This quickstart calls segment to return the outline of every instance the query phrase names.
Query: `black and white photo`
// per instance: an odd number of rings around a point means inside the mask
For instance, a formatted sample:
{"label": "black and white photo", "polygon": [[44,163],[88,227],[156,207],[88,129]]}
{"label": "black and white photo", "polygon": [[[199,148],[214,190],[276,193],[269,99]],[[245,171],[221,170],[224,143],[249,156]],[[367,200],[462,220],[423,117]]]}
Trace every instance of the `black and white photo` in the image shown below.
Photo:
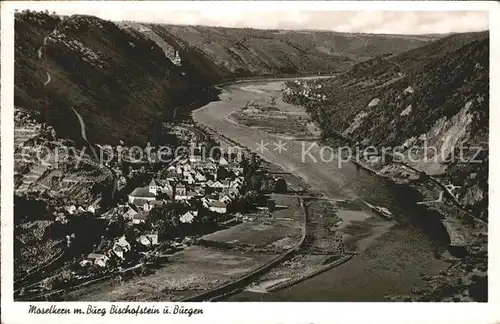
{"label": "black and white photo", "polygon": [[[34,1],[8,6],[14,23],[13,103],[5,104],[2,91],[2,112],[12,106],[13,132],[12,217],[5,228],[2,214],[2,237],[12,231],[12,259],[6,258],[2,239],[2,264],[12,262],[12,296],[14,303],[25,302],[30,314],[65,314],[66,302],[84,302],[83,314],[110,316],[117,314],[203,314],[196,302],[436,302],[489,303],[492,295],[489,289],[488,230],[491,211],[489,153],[490,139],[490,13],[486,10],[443,10],[389,9],[353,10],[292,8],[275,2],[272,10],[218,3],[198,9],[184,9],[147,3],[130,11],[111,2],[97,6],[55,1],[39,5]],[[2,163],[2,188],[9,181]],[[159,308],[149,302],[179,304]],[[112,303],[107,309],[98,302]]]}

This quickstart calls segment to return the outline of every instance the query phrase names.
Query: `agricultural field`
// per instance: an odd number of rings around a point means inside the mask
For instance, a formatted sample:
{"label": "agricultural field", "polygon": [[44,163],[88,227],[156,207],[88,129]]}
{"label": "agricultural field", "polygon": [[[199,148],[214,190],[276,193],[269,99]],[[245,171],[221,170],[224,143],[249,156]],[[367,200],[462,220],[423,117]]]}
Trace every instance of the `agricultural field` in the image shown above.
{"label": "agricultural field", "polygon": [[304,215],[298,202],[297,198],[285,196],[271,196],[277,206],[276,210],[270,214],[262,213],[255,213],[244,215],[244,221],[236,226],[203,236],[201,240],[231,244],[236,246],[240,245],[249,247],[264,248],[274,251],[292,248],[300,240]]}
{"label": "agricultural field", "polygon": [[258,85],[250,85],[242,87],[241,89],[248,92],[257,93],[266,93],[270,95],[269,99],[255,99],[247,101],[242,107],[230,114],[227,118],[236,123],[249,127],[263,130],[272,133],[297,137],[305,137],[316,136],[319,134],[314,126],[305,110],[301,108],[283,101],[280,97],[281,89],[278,83],[273,87],[261,87]]}
{"label": "agricultural field", "polygon": [[37,220],[39,221],[28,222],[16,227],[15,232],[14,266],[15,271],[14,278],[16,279],[20,278],[28,273],[28,270],[32,270],[48,262],[61,253],[64,246],[62,240],[46,240],[46,236],[51,234],[47,232],[47,228],[52,224],[52,221],[46,220]]}
{"label": "agricultural field", "polygon": [[121,282],[116,279],[94,285],[71,293],[66,296],[67,300],[83,301],[87,300],[100,301],[158,301],[177,300],[215,287],[240,277],[269,261],[274,256],[263,254],[234,251],[221,251],[214,249],[197,246],[192,246],[172,256],[168,265],[159,269],[153,274],[143,277],[138,276],[126,281]]}

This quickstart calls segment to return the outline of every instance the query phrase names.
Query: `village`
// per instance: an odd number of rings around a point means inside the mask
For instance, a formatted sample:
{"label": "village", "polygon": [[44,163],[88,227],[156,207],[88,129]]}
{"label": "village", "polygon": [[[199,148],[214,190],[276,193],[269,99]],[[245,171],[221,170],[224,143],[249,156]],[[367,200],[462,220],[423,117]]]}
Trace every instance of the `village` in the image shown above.
{"label": "village", "polygon": [[[158,220],[167,213],[172,213],[168,224],[162,224],[166,227],[179,228],[187,228],[191,225],[202,222],[207,223],[209,218],[215,222],[225,219],[229,207],[241,198],[241,190],[245,180],[240,160],[229,163],[223,156],[218,160],[210,158],[205,161],[200,154],[193,154],[177,159],[167,167],[153,175],[146,186],[136,187],[128,196],[126,202],[117,205],[99,216],[102,219],[110,219],[120,217],[130,225],[134,226],[138,233],[137,241],[148,247],[157,246],[166,236],[161,234],[169,228],[158,228]],[[130,250],[130,245],[124,236],[117,238],[113,248],[107,253],[91,253],[86,262],[91,261],[100,266],[105,267],[107,262],[111,258],[109,253],[116,254],[116,247],[120,245],[119,251]],[[71,205],[66,207],[69,214],[73,214],[85,211],[84,207]],[[87,211],[95,214],[96,210],[93,206],[89,206]],[[178,238],[176,233],[169,233],[169,238]],[[174,247],[179,247],[183,244],[174,242]]]}
{"label": "village", "polygon": [[[286,181],[279,177],[267,175],[259,169],[260,160],[248,151],[224,152],[215,140],[192,125],[186,126],[179,125],[171,129],[171,133],[179,139],[177,144],[190,148],[174,156],[170,154],[159,161],[155,151],[148,155],[149,159],[133,160],[125,158],[129,149],[123,142],[114,147],[107,146],[104,153],[114,158],[107,160],[104,172],[112,172],[116,178],[116,185],[110,184],[98,186],[102,192],[97,192],[93,199],[45,199],[54,218],[44,230],[43,238],[47,241],[59,242],[61,252],[27,271],[16,282],[16,295],[22,299],[74,288],[86,283],[116,275],[125,278],[138,274],[144,275],[168,262],[169,256],[195,243],[203,235],[244,222],[249,219],[244,214],[251,210],[269,217],[275,206],[260,190],[267,186],[267,193],[272,192],[275,187],[286,191]],[[25,190],[15,197],[29,203],[51,195],[48,187],[38,196],[24,184]],[[28,185],[36,186],[38,181],[43,181],[43,174]],[[209,150],[215,146],[219,151]],[[21,235],[19,241],[24,244],[24,242]],[[49,170],[58,169],[50,166]]]}

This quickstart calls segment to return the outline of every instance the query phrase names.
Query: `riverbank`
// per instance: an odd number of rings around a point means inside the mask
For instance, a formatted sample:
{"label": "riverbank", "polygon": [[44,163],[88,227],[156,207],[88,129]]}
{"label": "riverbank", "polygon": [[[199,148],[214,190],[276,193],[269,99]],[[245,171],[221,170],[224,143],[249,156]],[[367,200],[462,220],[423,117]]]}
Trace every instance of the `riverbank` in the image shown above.
{"label": "riverbank", "polygon": [[188,119],[191,119],[193,111],[202,107],[210,102],[217,101],[217,97],[215,96],[216,92],[211,92],[212,89],[220,91],[225,86],[241,84],[257,82],[268,82],[283,81],[299,79],[321,79],[332,78],[338,75],[338,73],[325,75],[320,75],[313,73],[305,73],[298,75],[292,74],[290,75],[286,74],[274,76],[244,77],[246,78],[234,78],[223,80],[209,87],[200,90],[201,98],[185,104],[175,107],[172,114],[173,120],[171,121],[180,121]]}
{"label": "riverbank", "polygon": [[[422,276],[427,284],[420,288],[415,288],[407,295],[387,296],[389,300],[400,301],[434,301],[438,300],[449,301],[487,301],[487,246],[488,226],[486,222],[471,213],[462,206],[445,185],[433,177],[403,163],[390,161],[386,162],[380,159],[367,159],[360,157],[356,157],[349,160],[356,166],[377,176],[387,179],[397,185],[410,188],[418,192],[422,197],[418,204],[437,219],[448,234],[447,243],[449,244],[448,253],[444,253],[439,257],[451,264],[448,268],[441,270],[437,276]],[[338,146],[347,145],[354,145],[348,139],[341,137],[334,141]],[[319,142],[317,146],[326,145],[330,147],[337,147],[329,142],[323,143]]]}
{"label": "riverbank", "polygon": [[[346,212],[341,209],[339,215],[343,224],[349,225],[343,234],[354,236],[360,236],[360,240],[354,242],[351,248],[360,250],[359,254],[350,261],[307,280],[277,292],[269,293],[242,292],[226,298],[235,301],[250,300],[325,301],[366,301],[385,300],[387,294],[409,293],[414,285],[424,285],[420,275],[423,273],[431,275],[449,265],[435,258],[436,248],[443,249],[437,235],[428,236],[422,232],[422,228],[434,227],[434,223],[420,222],[422,215],[413,208],[420,197],[408,196],[404,201],[397,198],[398,188],[350,164],[337,168],[335,161],[328,163],[317,161],[301,160],[302,142],[297,140],[286,140],[286,150],[279,153],[274,150],[273,143],[278,143],[282,136],[228,122],[225,117],[251,100],[269,100],[280,93],[282,82],[271,82],[267,84],[261,82],[254,86],[261,92],[247,90],[247,85],[225,87],[220,96],[221,100],[210,104],[193,112],[193,118],[196,123],[210,128],[234,145],[246,147],[255,152],[264,160],[277,165],[286,172],[298,176],[326,199],[336,201],[361,199],[378,206],[387,207],[396,216],[397,222],[390,222],[378,218],[365,211]],[[261,152],[257,150],[259,143],[269,143],[268,148]],[[380,279],[375,283],[376,289],[367,290],[366,286],[374,286],[373,279],[374,274]],[[314,148],[310,154],[320,156],[319,148]],[[405,273],[405,280],[398,278],[400,273]]]}
{"label": "riverbank", "polygon": [[[317,200],[306,191],[296,196],[300,200],[303,195],[309,202],[303,207],[305,216],[302,227],[302,236],[298,244],[280,256],[245,276],[237,280],[196,296],[186,298],[182,301],[217,300],[228,298],[242,290],[246,285],[250,285],[245,289],[251,291],[274,292],[297,284],[349,261],[357,253],[344,251],[343,234],[339,226],[342,221],[339,215],[337,207],[326,200]],[[203,130],[233,146],[239,144],[210,128],[206,126]],[[273,162],[267,161],[269,172],[294,176],[286,172],[280,172],[280,166],[273,167]],[[237,245],[243,236],[238,235],[239,239],[230,242]],[[212,234],[205,237],[209,239],[216,236]],[[247,151],[251,150],[247,147],[243,147]],[[362,236],[353,240],[360,240]],[[353,224],[344,224],[348,227]],[[291,182],[289,177],[287,183]],[[217,237],[221,234],[215,233]],[[354,235],[345,235],[349,237]]]}

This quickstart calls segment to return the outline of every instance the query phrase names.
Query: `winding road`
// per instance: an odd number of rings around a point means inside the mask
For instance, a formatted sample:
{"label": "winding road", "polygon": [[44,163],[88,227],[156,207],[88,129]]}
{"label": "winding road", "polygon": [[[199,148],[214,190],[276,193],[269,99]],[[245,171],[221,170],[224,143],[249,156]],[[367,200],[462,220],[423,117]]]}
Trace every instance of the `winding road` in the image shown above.
{"label": "winding road", "polygon": [[47,86],[51,81],[51,77],[49,73],[47,71],[46,73],[47,79],[44,84],[44,86]]}
{"label": "winding road", "polygon": [[[85,124],[82,117],[81,116],[74,108],[71,108],[77,117],[80,124],[82,137],[89,146],[91,148],[95,161],[99,162],[99,158],[94,148],[87,139],[86,132]],[[43,50],[46,45],[47,45],[47,41],[48,37],[56,32],[56,28],[54,28],[54,30],[48,35],[43,39],[43,44],[37,51],[37,52],[39,59],[42,59]],[[43,85],[47,86],[52,80],[50,73],[46,71],[47,80],[45,81]]]}
{"label": "winding road", "polygon": [[[86,129],[85,123],[81,115],[73,108],[71,108],[77,118],[79,122],[81,131],[81,135],[84,140],[88,146],[91,150],[95,163],[102,167],[103,165],[100,160],[98,155],[94,147],[87,138]],[[57,25],[50,34],[43,38],[43,44],[37,51],[37,55],[40,60],[42,60],[43,54],[44,49],[47,44],[47,39],[57,31]],[[114,170],[104,165],[111,174],[113,178],[113,185],[111,195],[112,199],[114,198],[117,187],[117,178]],[[42,84],[45,88],[52,80],[50,73],[46,71],[47,80]]]}
{"label": "winding road", "polygon": [[439,203],[443,202],[443,193],[445,192],[441,191],[440,192],[438,198],[438,199],[430,201],[423,201],[416,203],[419,204],[424,204],[435,203]]}
{"label": "winding road", "polygon": [[82,138],[84,139],[90,149],[91,149],[94,160],[97,165],[96,166],[100,168],[104,166],[110,173],[113,179],[113,183],[111,191],[111,199],[114,199],[117,188],[117,177],[114,170],[106,165],[102,163],[94,147],[95,146],[91,144],[87,138],[86,132],[86,128],[85,123],[81,115],[73,108],[71,108],[77,117],[78,120],[80,125],[81,133]]}
{"label": "winding road", "polygon": [[80,114],[73,108],[71,108],[77,117],[78,120],[80,125],[81,133],[82,138],[83,138],[91,150],[95,161],[98,163],[99,163],[99,157],[94,147],[88,140],[86,134],[86,129],[84,121]]}

